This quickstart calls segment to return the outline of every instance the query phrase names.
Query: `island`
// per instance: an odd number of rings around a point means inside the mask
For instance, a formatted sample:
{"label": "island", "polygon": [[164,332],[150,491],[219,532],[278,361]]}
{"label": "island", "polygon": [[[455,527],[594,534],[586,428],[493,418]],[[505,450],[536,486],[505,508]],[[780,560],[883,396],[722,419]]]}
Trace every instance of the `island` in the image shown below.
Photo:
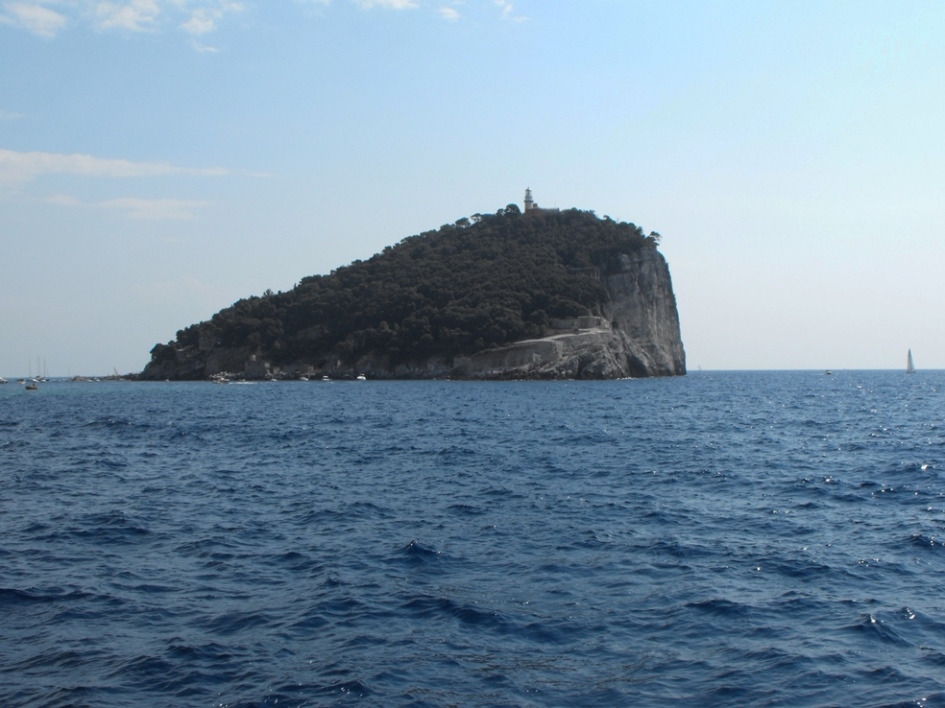
{"label": "island", "polygon": [[581,209],[540,209],[527,191],[524,211],[512,203],[494,213],[474,215],[400,241],[365,261],[357,261],[326,274],[304,277],[292,290],[243,298],[204,321],[177,331],[175,340],[153,346],[150,361],[138,378],[148,380],[365,379],[602,379],[685,375],[686,367],[675,297],[667,264],[658,249],[660,234]]}

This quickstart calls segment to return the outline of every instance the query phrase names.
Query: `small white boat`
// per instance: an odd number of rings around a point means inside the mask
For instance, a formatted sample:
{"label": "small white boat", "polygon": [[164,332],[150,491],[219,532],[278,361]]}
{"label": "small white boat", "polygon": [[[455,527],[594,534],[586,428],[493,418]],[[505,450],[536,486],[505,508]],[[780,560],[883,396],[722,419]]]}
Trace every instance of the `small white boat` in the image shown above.
{"label": "small white boat", "polygon": [[914,374],[916,371],[911,350],[909,348],[907,356],[907,361],[906,374]]}
{"label": "small white boat", "polygon": [[366,381],[367,379],[365,375],[361,374],[359,374],[356,378],[357,381]]}

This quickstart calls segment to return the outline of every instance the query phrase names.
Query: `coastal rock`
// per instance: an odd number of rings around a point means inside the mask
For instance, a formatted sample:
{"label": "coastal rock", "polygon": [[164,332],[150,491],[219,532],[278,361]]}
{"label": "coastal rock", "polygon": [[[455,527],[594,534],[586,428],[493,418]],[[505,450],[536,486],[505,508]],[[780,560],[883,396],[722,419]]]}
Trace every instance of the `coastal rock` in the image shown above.
{"label": "coastal rock", "polygon": [[545,338],[519,341],[509,346],[483,351],[457,363],[450,376],[479,379],[500,378],[577,378],[600,379],[681,375],[686,373],[684,348],[682,344],[676,303],[666,262],[656,250],[633,255],[621,255],[620,271],[602,278],[609,296],[598,317],[586,317],[555,324],[570,331],[556,333]]}
{"label": "coastal rock", "polygon": [[155,346],[141,378],[155,380],[304,378],[485,379],[600,379],[685,375],[685,356],[669,269],[653,234],[647,238],[637,226],[597,218],[591,211],[543,212],[524,217],[510,208],[478,222],[411,237],[366,262],[358,261],[329,275],[306,278],[292,291],[241,300],[203,323],[179,331],[177,340]]}

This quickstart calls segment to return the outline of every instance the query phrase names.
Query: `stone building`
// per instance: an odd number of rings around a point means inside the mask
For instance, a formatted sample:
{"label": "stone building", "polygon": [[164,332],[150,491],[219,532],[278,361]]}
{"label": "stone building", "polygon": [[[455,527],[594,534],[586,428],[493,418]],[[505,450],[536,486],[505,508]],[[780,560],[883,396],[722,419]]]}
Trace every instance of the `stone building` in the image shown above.
{"label": "stone building", "polygon": [[527,188],[525,193],[524,206],[524,214],[557,213],[561,210],[557,208],[541,208],[533,199],[531,189]]}

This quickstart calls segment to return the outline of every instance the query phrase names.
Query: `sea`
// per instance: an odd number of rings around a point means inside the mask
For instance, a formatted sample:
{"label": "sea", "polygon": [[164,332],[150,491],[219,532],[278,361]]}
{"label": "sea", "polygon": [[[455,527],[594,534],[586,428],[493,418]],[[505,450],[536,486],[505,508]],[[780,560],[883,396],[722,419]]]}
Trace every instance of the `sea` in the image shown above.
{"label": "sea", "polygon": [[945,706],[945,371],[705,372],[682,377],[598,382],[319,381],[242,384],[51,381],[30,392],[15,383],[0,387],[0,706],[207,706]]}

